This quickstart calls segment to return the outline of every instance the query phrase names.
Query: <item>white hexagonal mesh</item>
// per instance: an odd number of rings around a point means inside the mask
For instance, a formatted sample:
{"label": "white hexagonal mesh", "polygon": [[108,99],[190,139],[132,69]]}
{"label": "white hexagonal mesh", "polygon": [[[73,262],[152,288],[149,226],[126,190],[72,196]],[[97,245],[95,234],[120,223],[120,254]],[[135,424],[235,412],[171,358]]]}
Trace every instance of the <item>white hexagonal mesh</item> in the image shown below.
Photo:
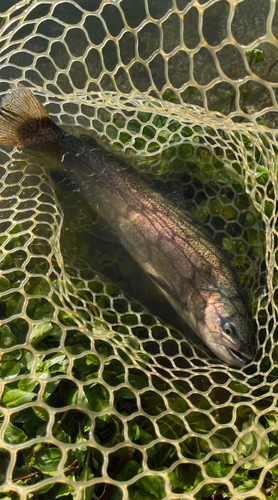
{"label": "white hexagonal mesh", "polygon": [[224,498],[276,498],[278,494],[277,353],[277,310],[278,288],[276,200],[278,195],[276,148],[278,65],[278,11],[275,0],[101,0],[23,0],[15,4],[1,0],[0,71],[0,94],[8,92],[11,79],[27,84],[40,97],[54,120],[76,134],[98,135],[112,151],[123,153],[146,176],[166,182],[170,189],[183,193],[193,211],[226,249],[240,276],[253,311],[258,343],[257,358],[243,370],[229,368],[186,337],[186,325],[179,324],[160,302],[148,297],[143,275],[121,246],[101,241],[89,232],[95,216],[74,187],[64,186],[58,174],[51,179],[45,158],[3,146],[0,151],[0,293],[1,402],[0,459],[0,499],[48,499],[157,500]]}

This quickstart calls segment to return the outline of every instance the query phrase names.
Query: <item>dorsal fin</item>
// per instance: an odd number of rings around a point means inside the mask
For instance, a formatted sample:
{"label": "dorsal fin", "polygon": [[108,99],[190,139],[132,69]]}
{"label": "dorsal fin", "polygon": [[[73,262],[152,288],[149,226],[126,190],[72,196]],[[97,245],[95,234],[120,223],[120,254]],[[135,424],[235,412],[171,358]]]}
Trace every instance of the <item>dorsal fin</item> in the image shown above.
{"label": "dorsal fin", "polygon": [[[24,147],[37,141],[29,141],[29,144],[26,143],[26,134],[28,138],[30,138],[35,130],[33,125],[34,121],[39,122],[40,120],[52,122],[48,113],[42,104],[33,94],[29,89],[21,85],[18,85],[12,89],[10,93],[5,95],[1,100],[0,117],[0,144],[10,146]],[[28,131],[28,134],[24,133]]]}

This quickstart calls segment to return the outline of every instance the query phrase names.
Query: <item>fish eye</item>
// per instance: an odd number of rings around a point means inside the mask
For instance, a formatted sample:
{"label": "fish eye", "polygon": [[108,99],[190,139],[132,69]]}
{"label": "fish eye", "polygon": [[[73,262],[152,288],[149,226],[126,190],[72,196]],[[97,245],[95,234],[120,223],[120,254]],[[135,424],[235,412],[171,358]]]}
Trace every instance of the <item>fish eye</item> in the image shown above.
{"label": "fish eye", "polygon": [[224,332],[228,335],[231,336],[235,335],[236,333],[236,327],[234,323],[228,322],[230,323],[225,323],[223,327]]}

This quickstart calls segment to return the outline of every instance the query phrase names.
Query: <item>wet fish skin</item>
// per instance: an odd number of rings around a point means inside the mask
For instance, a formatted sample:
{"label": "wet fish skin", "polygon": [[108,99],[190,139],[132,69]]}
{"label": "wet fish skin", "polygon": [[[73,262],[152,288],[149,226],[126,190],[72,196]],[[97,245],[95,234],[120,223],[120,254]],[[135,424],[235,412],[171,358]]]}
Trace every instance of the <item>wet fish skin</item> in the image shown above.
{"label": "wet fish skin", "polygon": [[18,85],[3,99],[0,114],[0,144],[23,147],[27,146],[45,150],[49,155],[58,154],[67,175],[79,184],[80,188],[87,200],[107,222],[133,257],[163,291],[174,308],[215,354],[228,364],[241,367],[253,358],[255,351],[255,342],[247,302],[235,271],[226,257],[186,206],[179,206],[148,185],[138,174],[119,159],[107,152],[97,144],[93,147],[82,140],[66,133],[52,121],[44,107],[27,88]]}

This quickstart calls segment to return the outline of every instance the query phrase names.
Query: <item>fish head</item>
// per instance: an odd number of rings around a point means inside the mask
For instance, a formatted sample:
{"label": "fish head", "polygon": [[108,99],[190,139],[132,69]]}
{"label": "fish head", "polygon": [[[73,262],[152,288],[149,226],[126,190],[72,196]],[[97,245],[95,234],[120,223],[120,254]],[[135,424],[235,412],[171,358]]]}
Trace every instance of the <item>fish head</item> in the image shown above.
{"label": "fish head", "polygon": [[255,340],[247,304],[245,298],[240,294],[235,291],[228,289],[213,291],[206,290],[202,292],[204,307],[198,314],[197,319],[196,329],[205,344],[221,359],[228,364],[233,366],[242,367],[253,359],[255,352]]}

